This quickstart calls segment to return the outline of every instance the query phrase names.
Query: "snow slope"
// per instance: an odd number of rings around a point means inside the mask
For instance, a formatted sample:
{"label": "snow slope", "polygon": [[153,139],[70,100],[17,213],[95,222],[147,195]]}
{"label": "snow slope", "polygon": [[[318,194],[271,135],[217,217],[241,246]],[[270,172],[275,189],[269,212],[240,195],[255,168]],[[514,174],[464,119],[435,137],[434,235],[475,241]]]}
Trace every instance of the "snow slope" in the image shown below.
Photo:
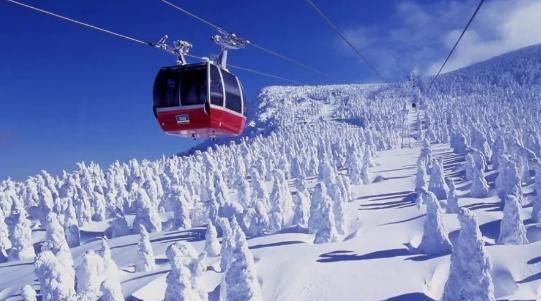
{"label": "snow slope", "polygon": [[[211,154],[251,155],[253,145],[266,145],[277,153],[288,144],[297,143],[299,149],[310,148],[318,138],[340,148],[340,138],[356,139],[359,132],[372,134],[377,152],[370,170],[372,182],[365,185],[351,185],[351,200],[345,205],[349,224],[346,231],[336,243],[314,244],[314,235],[299,227],[289,225],[278,232],[249,238],[248,243],[255,260],[264,300],[356,300],[378,301],[383,300],[437,300],[441,298],[449,270],[450,255],[429,256],[418,250],[423,232],[425,208],[416,204],[415,182],[416,164],[421,145],[411,137],[419,137],[419,124],[427,137],[434,128],[431,148],[434,157],[442,159],[446,176],[453,178],[457,184],[460,205],[473,211],[477,217],[492,267],[491,271],[497,300],[537,300],[541,284],[541,228],[531,218],[532,202],[536,196],[533,182],[523,183],[525,202],[521,210],[530,243],[523,245],[497,245],[502,209],[494,184],[497,172],[491,163],[486,174],[491,190],[487,198],[469,198],[471,182],[464,179],[465,156],[454,153],[439,129],[446,128],[448,119],[471,125],[511,122],[526,111],[539,112],[541,46],[533,46],[442,76],[433,91],[424,91],[428,97],[422,100],[422,114],[410,108],[412,92],[403,84],[342,85],[311,87],[269,87],[260,92],[258,112],[240,146],[231,144],[212,147]],[[127,300],[162,300],[165,293],[167,272],[171,269],[164,251],[174,241],[190,241],[199,252],[203,249],[205,227],[194,219],[194,228],[151,233],[150,237],[158,268],[150,272],[136,273],[134,267],[139,235],[130,235],[109,239],[113,258],[120,268],[123,294]],[[21,300],[20,288],[27,283],[39,290],[32,261],[9,261],[0,264],[0,300]],[[86,251],[99,249],[99,238],[106,233],[110,219],[100,222],[90,222],[81,227],[83,245],[71,249],[76,266]],[[207,258],[203,282],[207,292],[215,291],[223,276],[218,258]],[[453,243],[458,237],[459,225],[456,215],[443,213],[443,222]],[[524,121],[516,123],[518,128],[539,130],[539,120],[528,113]],[[45,237],[39,223],[34,218],[33,241],[37,250]],[[199,153],[184,157],[182,164],[191,160],[208,169]],[[510,116],[493,121],[481,116],[484,111],[497,116],[501,109]],[[229,163],[217,168],[227,175],[235,174],[235,163]],[[240,202],[238,192],[233,189],[228,196],[232,203]],[[306,180],[311,188],[319,181],[317,176],[309,175]],[[161,219],[166,225],[171,212],[162,212]],[[289,153],[283,150],[272,159],[277,161]],[[403,138],[411,144],[412,148],[400,148]],[[275,149],[273,144],[277,137],[285,143]],[[166,163],[160,161],[154,166],[162,172]],[[338,166],[340,174],[347,175],[346,166]],[[134,213],[126,211],[128,222],[132,223]],[[288,181],[293,193],[295,178],[291,177]],[[273,181],[266,181],[265,185],[270,190]],[[8,192],[8,183],[0,186]],[[491,140],[498,135],[488,133]],[[487,109],[487,104],[497,107]]]}

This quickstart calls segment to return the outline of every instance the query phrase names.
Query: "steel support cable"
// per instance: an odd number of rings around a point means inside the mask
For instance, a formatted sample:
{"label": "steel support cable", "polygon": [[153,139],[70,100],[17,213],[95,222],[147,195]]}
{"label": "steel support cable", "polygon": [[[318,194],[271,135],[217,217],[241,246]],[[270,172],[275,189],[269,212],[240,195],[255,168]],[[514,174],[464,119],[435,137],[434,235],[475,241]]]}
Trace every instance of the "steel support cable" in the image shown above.
{"label": "steel support cable", "polygon": [[122,34],[118,33],[96,26],[83,22],[61,15],[52,12],[36,7],[23,3],[13,0],[5,0],[5,1],[39,12],[51,16],[73,23],[78,25],[98,31],[102,32],[118,37],[134,42],[150,46],[154,46],[154,43],[148,42],[138,39]]}
{"label": "steel support cable", "polygon": [[[304,83],[276,75],[264,72],[241,66],[232,64],[228,64],[228,66],[234,69],[240,70],[267,77],[275,79],[278,79],[283,81],[293,83],[291,84],[305,85]],[[199,56],[188,54],[185,56],[192,58],[202,60],[206,59],[204,58]]]}
{"label": "steel support cable", "polygon": [[209,21],[205,20],[205,19],[198,16],[194,14],[189,11],[182,8],[183,7],[178,6],[173,3],[166,0],[159,0],[162,2],[174,8],[183,13],[192,17],[197,20],[210,26],[219,31],[225,31],[225,30]]}
{"label": "steel support cable", "polygon": [[[36,7],[14,0],[4,0],[6,1],[28,9],[48,15],[88,28],[115,36],[121,38],[140,44],[152,47],[156,47],[155,43],[146,41],[122,34],[77,20],[61,15]],[[277,79],[296,84],[301,84],[300,82],[292,80],[276,75],[239,66],[231,65],[231,67],[274,79]],[[193,58],[202,59],[202,57],[197,56],[188,54],[187,56]]]}
{"label": "steel support cable", "polygon": [[268,77],[292,83],[292,84],[305,85],[304,83],[297,81],[289,79],[279,76],[264,72],[263,72],[248,68],[232,64],[228,64],[229,66],[230,67],[235,69],[244,71]]}
{"label": "steel support cable", "polygon": [[250,41],[248,44],[249,45],[259,50],[275,56],[282,59],[283,60],[289,62],[298,66],[306,69],[319,74],[322,75],[327,75],[321,71],[318,70],[303,63],[299,62],[281,54],[262,46],[257,44]]}
{"label": "steel support cable", "polygon": [[484,0],[480,0],[480,1],[474,12],[468,21],[465,27],[449,53],[446,58],[439,70],[430,83],[429,88],[430,89],[440,74],[460,42],[462,38],[475,18],[480,9],[484,2]]}
{"label": "steel support cable", "polygon": [[387,82],[385,79],[377,70],[359,50],[359,49],[352,44],[349,40],[337,27],[323,11],[318,7],[310,0],[305,0],[308,4],[327,24],[331,28],[358,56],[383,82]]}
{"label": "steel support cable", "polygon": [[[277,57],[281,59],[290,63],[319,74],[324,75],[326,74],[312,67],[293,59],[286,56],[270,49],[250,41],[248,41],[248,45],[250,45],[255,48],[266,53]],[[200,17],[189,11],[167,0],[159,0],[162,2],[189,16],[213,28],[218,31],[228,32],[228,31],[217,25],[201,17]]]}

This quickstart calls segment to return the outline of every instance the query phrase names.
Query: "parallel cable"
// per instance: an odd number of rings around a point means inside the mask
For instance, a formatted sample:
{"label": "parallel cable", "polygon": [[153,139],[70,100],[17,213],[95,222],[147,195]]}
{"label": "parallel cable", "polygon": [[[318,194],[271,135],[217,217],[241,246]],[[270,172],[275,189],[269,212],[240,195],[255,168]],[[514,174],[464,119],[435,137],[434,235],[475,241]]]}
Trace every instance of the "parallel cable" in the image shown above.
{"label": "parallel cable", "polygon": [[[313,72],[321,75],[325,75],[325,73],[307,65],[296,60],[262,46],[248,40],[248,44],[259,50],[267,53],[290,63],[298,66]],[[217,25],[179,6],[167,0],[159,0],[162,2],[189,16],[219,31],[228,32],[228,31]]]}
{"label": "parallel cable", "polygon": [[366,65],[384,82],[388,82],[385,79],[367,59],[359,50],[359,49],[352,44],[349,40],[338,28],[322,10],[318,7],[310,0],[305,0],[308,4],[327,24],[345,43],[349,46]]}
{"label": "parallel cable", "polygon": [[479,11],[484,2],[484,0],[480,0],[480,1],[474,12],[467,23],[465,27],[446,58],[439,70],[430,83],[429,88],[430,89],[440,74],[460,42],[462,38],[465,34],[471,24]]}
{"label": "parallel cable", "polygon": [[282,59],[283,60],[289,62],[298,66],[304,68],[321,75],[326,75],[323,72],[316,69],[305,64],[292,59],[274,51],[262,46],[249,41],[248,45],[250,45],[262,51],[275,56]]}
{"label": "parallel cable", "polygon": [[[237,65],[232,64],[228,64],[228,67],[239,70],[248,72],[262,76],[274,79],[276,79],[280,80],[294,84],[301,85],[305,85],[304,83],[286,78],[284,77],[261,71],[256,70],[249,68]],[[199,56],[188,54],[186,54],[186,56],[192,58],[202,60],[204,60],[204,58]]]}
{"label": "parallel cable", "polygon": [[173,3],[166,0],[159,0],[162,2],[178,10],[183,13],[188,15],[199,21],[208,25],[219,31],[223,31],[224,30],[220,27],[205,19],[200,17],[181,7],[174,4]]}
{"label": "parallel cable", "polygon": [[[105,33],[128,40],[134,42],[144,45],[149,46],[154,48],[156,46],[153,42],[149,42],[109,30],[77,20],[61,15],[36,7],[13,0],[4,0],[6,1],[41,13],[61,19],[78,25]],[[249,72],[270,78],[274,79],[278,79],[284,81],[296,84],[303,84],[299,82],[292,80],[276,75],[240,66],[229,64],[233,68]],[[185,56],[198,59],[203,59],[202,57],[189,54]]]}
{"label": "parallel cable", "polygon": [[304,83],[286,78],[268,73],[263,72],[248,68],[232,64],[227,64],[230,66],[229,67],[240,70],[248,72],[267,77],[280,80],[299,85],[305,85]]}
{"label": "parallel cable", "polygon": [[61,15],[36,7],[23,3],[13,0],[5,0],[5,1],[39,12],[51,16],[73,23],[84,27],[92,29],[97,31],[102,32],[137,43],[146,45],[154,47],[153,43],[134,38],[123,34],[118,33],[96,26],[83,22]]}

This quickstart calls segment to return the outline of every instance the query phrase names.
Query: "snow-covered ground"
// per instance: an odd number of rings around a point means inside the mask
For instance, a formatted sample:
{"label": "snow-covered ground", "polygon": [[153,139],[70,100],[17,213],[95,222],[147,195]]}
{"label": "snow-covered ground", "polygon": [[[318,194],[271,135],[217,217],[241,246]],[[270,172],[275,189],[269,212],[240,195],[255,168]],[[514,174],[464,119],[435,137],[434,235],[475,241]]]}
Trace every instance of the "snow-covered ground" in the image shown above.
{"label": "snow-covered ground", "polygon": [[[334,300],[437,300],[456,301],[451,292],[467,300],[538,300],[541,292],[541,233],[538,196],[541,182],[535,175],[541,171],[539,133],[541,71],[532,67],[520,69],[517,64],[541,65],[540,45],[518,51],[443,76],[432,91],[420,82],[421,91],[410,88],[409,83],[305,87],[269,87],[260,92],[258,112],[243,140],[187,155],[153,162],[133,160],[103,168],[95,164],[81,164],[75,172],[54,176],[45,172],[20,183],[7,180],[0,182],[0,291],[0,300],[23,300],[22,288],[28,284],[41,295],[45,284],[50,294],[42,300],[55,300],[53,293],[61,286],[70,300],[107,300],[112,300],[118,282],[125,300],[160,301],[193,288],[195,294],[184,300],[289,300],[293,301]],[[233,245],[220,251],[230,257],[227,261],[211,254],[198,258],[174,242],[189,242],[198,253],[209,250],[205,236],[208,219],[223,233],[220,217],[230,218],[233,230],[226,240]],[[467,242],[482,239],[462,229],[457,214],[467,229],[468,213],[451,210],[452,194],[442,178],[454,180],[459,206],[474,213],[483,239],[479,246]],[[439,252],[429,252],[425,243],[435,242],[437,233],[444,239]],[[457,275],[463,284],[447,283],[453,265],[453,273],[466,266],[467,273]],[[143,228],[149,231],[150,244],[145,244],[138,231]],[[109,263],[105,243],[109,246],[119,277]],[[35,261],[32,251],[38,254],[43,250],[51,255]],[[453,255],[444,247],[446,238],[454,245]],[[443,198],[433,203],[426,189]],[[418,170],[427,172],[421,184]],[[490,288],[483,293],[471,293],[486,286]],[[473,254],[469,263],[460,254]],[[321,182],[326,186],[327,193],[321,193]],[[487,265],[477,262],[488,258]],[[72,246],[66,254],[68,241]]]}

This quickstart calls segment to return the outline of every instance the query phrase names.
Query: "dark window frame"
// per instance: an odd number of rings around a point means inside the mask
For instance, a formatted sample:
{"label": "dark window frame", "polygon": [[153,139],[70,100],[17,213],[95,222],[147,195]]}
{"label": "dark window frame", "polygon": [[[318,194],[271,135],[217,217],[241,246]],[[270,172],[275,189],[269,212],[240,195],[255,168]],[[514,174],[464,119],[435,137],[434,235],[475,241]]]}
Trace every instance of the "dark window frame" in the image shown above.
{"label": "dark window frame", "polygon": [[181,106],[185,106],[200,105],[204,104],[208,99],[208,68],[206,64],[205,65],[186,68],[178,75],[181,76],[180,81],[181,85],[179,85],[180,103]]}
{"label": "dark window frame", "polygon": [[241,88],[238,80],[236,76],[226,71],[222,71],[223,80],[225,91],[225,107],[228,109],[236,112],[242,114],[243,106],[243,102]]}
{"label": "dark window frame", "polygon": [[[210,104],[219,106],[223,107],[225,103],[225,90],[224,86],[222,73],[219,67],[213,64],[209,64],[209,88]],[[220,86],[212,86],[217,83]]]}

